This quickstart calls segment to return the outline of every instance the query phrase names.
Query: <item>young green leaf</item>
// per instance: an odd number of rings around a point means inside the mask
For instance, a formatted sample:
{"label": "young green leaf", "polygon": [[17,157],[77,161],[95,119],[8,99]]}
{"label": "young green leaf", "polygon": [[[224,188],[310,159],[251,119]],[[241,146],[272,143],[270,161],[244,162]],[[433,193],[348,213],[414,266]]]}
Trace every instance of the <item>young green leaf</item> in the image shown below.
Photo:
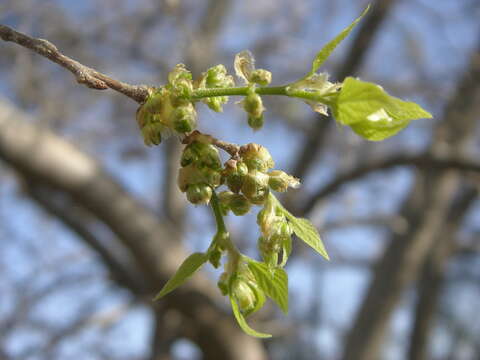
{"label": "young green leaf", "polygon": [[379,86],[373,83],[362,81],[351,77],[347,77],[344,82],[340,92],[336,99],[336,102],[331,105],[336,120],[343,125],[349,125],[359,135],[369,140],[378,141],[392,136],[407,126],[411,120],[422,118],[430,118],[433,116],[415,103],[404,101],[389,95]]}
{"label": "young green leaf", "polygon": [[258,332],[250,327],[247,323],[244,317],[240,311],[236,302],[231,296],[230,298],[231,304],[234,315],[239,325],[244,332],[249,335],[252,336],[260,338],[269,338],[273,336],[270,334]]}
{"label": "young green leaf", "polygon": [[317,54],[313,62],[312,63],[312,67],[310,72],[305,76],[308,77],[314,74],[321,66],[327,59],[340,42],[344,40],[358,23],[365,15],[369,11],[370,5],[367,6],[367,7],[358,18],[353,21],[349,26],[344,29],[333,39],[322,48]]}
{"label": "young green leaf", "polygon": [[294,232],[299,238],[325,258],[328,260],[330,260],[327,252],[317,230],[310,221],[304,218],[298,218],[289,213],[286,215],[292,226]]}
{"label": "young green leaf", "polygon": [[271,269],[264,263],[258,262],[253,260],[249,260],[248,265],[256,280],[259,286],[265,293],[269,297],[278,304],[282,311],[286,314],[288,313],[288,276],[284,269],[278,268]]}
{"label": "young green leaf", "polygon": [[175,274],[168,281],[163,287],[159,293],[155,296],[154,301],[158,300],[167,294],[174,290],[181,285],[190,277],[208,260],[208,256],[203,253],[194,253],[187,257],[184,261],[180,266]]}
{"label": "young green leaf", "polygon": [[309,220],[302,218],[298,218],[296,217],[286,210],[276,198],[274,198],[277,204],[278,210],[279,208],[289,221],[289,222],[292,227],[293,231],[299,238],[325,258],[328,260],[330,260],[327,252],[317,230]]}

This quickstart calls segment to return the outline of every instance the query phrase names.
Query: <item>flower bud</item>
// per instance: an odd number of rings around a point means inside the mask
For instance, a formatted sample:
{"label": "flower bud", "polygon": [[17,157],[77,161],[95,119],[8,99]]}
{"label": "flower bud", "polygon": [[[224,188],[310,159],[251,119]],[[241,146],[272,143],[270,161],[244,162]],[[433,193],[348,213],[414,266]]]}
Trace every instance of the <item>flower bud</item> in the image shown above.
{"label": "flower bud", "polygon": [[223,88],[230,87],[234,86],[234,81],[232,76],[227,75],[227,71],[224,65],[220,64],[215,66],[208,69],[205,75],[205,86],[208,88]]}
{"label": "flower bud", "polygon": [[213,145],[205,143],[198,141],[194,141],[186,146],[182,154],[181,159],[181,165],[186,166],[193,163],[200,168],[207,167],[218,171],[221,167],[221,162],[218,151]]}
{"label": "flower bud", "polygon": [[237,193],[241,190],[245,177],[248,172],[248,168],[245,163],[231,159],[225,163],[225,169],[223,173],[226,180],[227,185],[231,191]]}
{"label": "flower bud", "polygon": [[192,76],[191,72],[187,70],[185,65],[183,64],[177,64],[168,75],[168,83],[174,86],[180,81],[180,82],[184,80],[192,80]]}
{"label": "flower bud", "polygon": [[254,117],[250,115],[248,117],[248,124],[254,131],[259,130],[263,127],[264,123],[264,119],[263,114],[259,117]]}
{"label": "flower bud", "polygon": [[220,97],[212,97],[203,99],[203,102],[212,110],[216,112],[222,112],[223,110],[222,105],[228,102],[228,97],[222,96]]}
{"label": "flower bud", "polygon": [[198,178],[201,182],[209,185],[213,187],[217,187],[217,186],[221,185],[221,181],[222,179],[220,171],[205,167],[198,169],[199,178],[198,176]]}
{"label": "flower bud", "polygon": [[232,211],[236,216],[240,216],[244,215],[249,212],[249,211],[251,207],[250,201],[244,196],[240,194],[233,194],[232,192],[232,196],[230,198],[229,202],[229,206]]}
{"label": "flower bud", "polygon": [[172,123],[173,127],[177,132],[182,133],[190,132],[194,130],[196,126],[196,117],[197,115],[194,106],[190,103],[187,105],[180,106],[175,108],[172,114]]}
{"label": "flower bud", "polygon": [[257,170],[263,172],[267,171],[274,166],[274,162],[268,150],[264,147],[257,144],[252,143],[245,145],[240,148],[240,156],[247,166],[249,170]]}
{"label": "flower bud", "polygon": [[247,283],[247,282],[240,279],[234,281],[232,285],[232,294],[237,302],[240,309],[242,313],[248,313],[252,311],[255,307],[257,302],[257,298],[253,290]]}
{"label": "flower bud", "polygon": [[241,189],[246,198],[252,203],[258,205],[263,204],[268,197],[269,192],[268,183],[268,175],[265,174],[259,171],[253,170],[246,175]]}
{"label": "flower bud", "polygon": [[282,248],[282,243],[279,242],[278,239],[267,238],[261,235],[258,240],[257,246],[261,256],[265,263],[270,267],[278,267],[278,256]]}
{"label": "flower bud", "polygon": [[192,184],[194,185],[189,185],[187,189],[186,194],[188,201],[194,204],[208,204],[211,198],[212,194],[212,190],[210,186],[206,184]]}
{"label": "flower bud", "polygon": [[283,218],[276,214],[276,207],[271,197],[265,203],[263,209],[258,213],[257,218],[257,222],[264,237],[269,237],[274,231],[273,224],[277,221]]}
{"label": "flower bud", "polygon": [[272,76],[271,72],[263,69],[255,69],[251,74],[250,81],[257,84],[261,86],[266,86],[271,82]]}
{"label": "flower bud", "polygon": [[272,190],[279,192],[283,192],[287,191],[288,187],[297,188],[300,184],[300,180],[292,176],[291,176],[284,172],[279,170],[275,170],[268,173],[269,177],[269,185]]}
{"label": "flower bud", "polygon": [[229,210],[230,210],[230,202],[234,193],[230,191],[223,191],[219,193],[218,196],[220,207],[221,210],[223,215],[227,215]]}
{"label": "flower bud", "polygon": [[198,169],[194,166],[193,165],[189,165],[179,169],[178,178],[177,177],[177,182],[179,189],[183,192],[187,191],[188,186],[192,184],[198,183],[199,175]]}
{"label": "flower bud", "polygon": [[145,109],[144,104],[138,108],[136,115],[136,120],[139,127],[141,131],[144,142],[147,146],[156,145],[160,144],[162,138],[161,133],[165,127],[157,120],[158,115],[155,115],[149,112]]}
{"label": "flower bud", "polygon": [[261,98],[258,94],[252,91],[248,93],[248,94],[243,101],[243,107],[246,112],[251,116],[255,118],[259,118],[263,113],[265,109]]}
{"label": "flower bud", "polygon": [[149,97],[142,106],[145,110],[152,114],[154,114],[161,113],[165,105],[165,90],[163,87],[155,90]]}

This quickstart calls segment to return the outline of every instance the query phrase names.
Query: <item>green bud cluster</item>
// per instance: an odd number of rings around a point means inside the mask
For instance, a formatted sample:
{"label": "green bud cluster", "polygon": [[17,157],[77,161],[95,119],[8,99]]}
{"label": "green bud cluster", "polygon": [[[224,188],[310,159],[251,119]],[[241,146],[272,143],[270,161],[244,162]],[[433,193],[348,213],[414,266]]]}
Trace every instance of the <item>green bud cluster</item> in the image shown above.
{"label": "green bud cluster", "polygon": [[[224,65],[220,64],[210,68],[203,74],[198,83],[198,89],[213,88],[227,88],[235,86],[234,80],[232,76],[227,74],[227,71]],[[219,112],[223,111],[222,105],[228,102],[228,96],[219,96],[215,97],[209,97],[202,100],[208,107],[214,111]]]}
{"label": "green bud cluster", "polygon": [[263,114],[265,110],[261,97],[256,93],[254,91],[252,87],[252,91],[250,91],[242,102],[244,110],[247,112],[248,118],[248,125],[254,130],[258,130],[262,128],[264,123],[264,118]]}
{"label": "green bud cluster", "polygon": [[247,316],[259,310],[264,305],[266,298],[264,291],[259,286],[254,276],[245,263],[239,264],[235,273],[231,274],[227,272],[222,273],[217,284],[223,295],[231,295],[237,303],[241,312],[246,316]]}
{"label": "green bud cluster", "polygon": [[265,263],[271,267],[284,266],[291,250],[291,236],[293,232],[284,214],[277,206],[276,202],[270,197],[265,203],[264,208],[257,214],[257,223],[259,226],[262,234],[258,240],[258,249]]}
{"label": "green bud cluster", "polygon": [[209,204],[213,190],[220,185],[222,180],[221,171],[221,163],[218,151],[215,147],[210,144],[198,141],[194,141],[185,147],[181,157],[181,168],[179,169],[178,180],[179,189],[186,194],[188,201],[194,204]]}
{"label": "green bud cluster", "polygon": [[[274,162],[269,152],[265,147],[252,143],[239,147],[195,131],[197,115],[194,104],[202,100],[212,111],[221,112],[230,95],[245,96],[240,104],[248,116],[248,125],[256,131],[263,126],[265,108],[260,95],[284,95],[302,99],[316,112],[327,115],[329,109],[339,124],[351,127],[354,132],[369,140],[376,141],[390,137],[405,127],[412,120],[432,116],[417,104],[392,97],[375,84],[348,77],[341,83],[329,82],[328,74],[317,72],[333,50],[346,36],[367,12],[368,7],[362,15],[317,53],[310,70],[303,78],[284,86],[267,87],[273,78],[268,70],[255,68],[255,61],[250,51],[242,51],[235,56],[234,69],[244,86],[236,87],[233,78],[223,65],[212,66],[196,82],[183,64],[177,65],[168,75],[168,82],[165,86],[151,89],[148,98],[137,111],[137,120],[146,145],[157,145],[171,132],[183,134],[181,142],[187,145],[182,153],[177,185],[192,204],[210,204],[218,229],[207,251],[190,255],[182,264],[177,272],[165,285],[156,298],[162,297],[180,285],[208,261],[217,269],[226,255],[225,270],[217,284],[223,295],[229,295],[234,315],[240,326],[249,335],[264,338],[271,336],[251,329],[243,317],[260,310],[267,295],[286,313],[288,309],[288,276],[283,268],[292,251],[292,233],[328,260],[328,254],[314,225],[306,219],[296,217],[281,205],[270,191],[283,192],[300,185],[298,179],[280,170],[273,170]],[[253,205],[263,206],[256,216],[260,232],[257,245],[263,261],[259,262],[240,253],[230,236],[223,217],[230,212],[238,216],[246,215]],[[226,151],[232,157],[222,166],[217,147]],[[217,195],[216,188],[223,184],[228,188]]]}
{"label": "green bud cluster", "polygon": [[164,86],[152,90],[147,100],[141,105],[137,111],[136,119],[141,131],[144,141],[147,146],[158,145],[164,137],[168,137],[171,132],[175,132],[183,134],[193,131],[197,125],[197,114],[194,105],[190,100],[193,89],[192,75],[183,64],[178,64],[168,75],[168,84]]}
{"label": "green bud cluster", "polygon": [[251,143],[240,147],[239,153],[239,160],[230,159],[225,163],[225,167],[222,173],[224,180],[230,191],[222,194],[221,200],[224,209],[231,210],[237,215],[241,215],[247,212],[249,208],[246,204],[246,201],[255,205],[262,205],[268,197],[270,190],[285,192],[288,187],[295,187],[299,185],[299,180],[291,176],[282,171],[275,170],[268,173],[269,169],[273,168],[274,162],[268,150],[264,147],[257,144]]}

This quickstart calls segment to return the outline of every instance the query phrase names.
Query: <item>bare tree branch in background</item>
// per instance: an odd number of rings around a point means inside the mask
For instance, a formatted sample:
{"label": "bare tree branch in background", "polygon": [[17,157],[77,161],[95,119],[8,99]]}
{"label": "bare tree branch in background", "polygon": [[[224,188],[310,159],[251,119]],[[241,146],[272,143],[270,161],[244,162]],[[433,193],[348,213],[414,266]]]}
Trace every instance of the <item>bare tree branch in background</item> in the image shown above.
{"label": "bare tree branch in background", "polygon": [[434,318],[437,312],[438,304],[445,278],[445,272],[448,262],[455,253],[455,240],[458,229],[464,216],[478,195],[478,190],[470,186],[466,186],[460,192],[457,199],[453,202],[448,215],[448,219],[436,240],[435,246],[430,249],[430,253],[424,265],[417,285],[418,289],[418,298],[415,310],[415,319],[410,338],[410,345],[408,351],[408,360],[428,360],[431,356],[428,351],[429,340]]}
{"label": "bare tree branch in background", "polygon": [[[417,179],[417,183],[401,212],[408,222],[410,230],[405,234],[392,236],[391,242],[377,264],[373,278],[346,341],[343,360],[371,360],[379,358],[390,317],[404,291],[416,277],[430,250],[447,216],[453,197],[461,184],[458,174],[451,170],[440,174],[434,169]],[[439,147],[444,148],[448,146],[449,154],[458,154],[463,144],[473,135],[476,124],[477,108],[480,101],[480,57],[477,49],[473,55],[469,66],[460,80],[456,91],[447,107],[444,118],[439,127],[432,146],[433,153],[437,152]]]}
{"label": "bare tree branch in background", "polygon": [[307,214],[312,211],[316,203],[338,190],[345,184],[352,182],[370,174],[370,173],[382,170],[387,170],[399,166],[414,166],[420,169],[456,170],[460,172],[472,172],[476,173],[480,172],[480,164],[470,159],[454,158],[441,158],[433,156],[429,154],[422,154],[418,155],[396,155],[383,159],[362,164],[355,168],[350,170],[344,174],[340,174],[310,197],[303,208],[299,211],[303,214]]}
{"label": "bare tree branch in background", "polygon": [[[168,223],[160,223],[154,214],[134,199],[119,185],[101,169],[97,163],[47,130],[41,130],[26,122],[12,106],[2,101],[0,115],[0,157],[25,177],[43,182],[54,188],[65,192],[107,225],[118,237],[136,260],[146,282],[150,287],[152,296],[158,289],[158,284],[164,283],[176,270],[179,263],[185,258],[186,254],[174,231]],[[166,298],[163,307],[176,309],[184,315],[193,326],[194,332],[186,334],[200,346],[206,357],[213,359],[243,359],[246,353],[251,359],[263,359],[265,355],[261,344],[255,339],[243,334],[227,314],[220,310],[217,304],[219,297],[208,279],[198,274],[195,280],[178,290],[176,296]]]}

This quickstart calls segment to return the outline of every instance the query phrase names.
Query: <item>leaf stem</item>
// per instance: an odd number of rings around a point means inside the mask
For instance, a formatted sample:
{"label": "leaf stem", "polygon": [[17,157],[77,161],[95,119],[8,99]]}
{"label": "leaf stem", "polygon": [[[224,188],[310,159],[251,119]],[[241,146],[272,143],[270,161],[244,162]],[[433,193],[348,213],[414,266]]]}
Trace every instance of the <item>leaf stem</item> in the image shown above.
{"label": "leaf stem", "polygon": [[213,188],[212,196],[210,202],[214,215],[217,227],[217,235],[224,235],[222,236],[217,236],[218,239],[221,239],[222,243],[217,245],[219,245],[227,250],[229,257],[229,261],[235,269],[241,257],[241,253],[240,252],[235,245],[231,240],[224,221],[221,211],[218,196]]}

